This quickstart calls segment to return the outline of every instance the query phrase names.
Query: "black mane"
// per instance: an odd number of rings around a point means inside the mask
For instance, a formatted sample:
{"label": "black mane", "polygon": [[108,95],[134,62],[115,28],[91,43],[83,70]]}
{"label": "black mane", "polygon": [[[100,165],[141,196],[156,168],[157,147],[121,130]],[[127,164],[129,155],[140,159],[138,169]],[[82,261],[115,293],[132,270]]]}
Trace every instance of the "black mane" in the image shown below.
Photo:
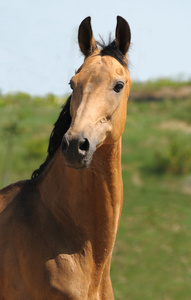
{"label": "black mane", "polygon": [[128,65],[127,64],[125,58],[125,57],[121,51],[117,48],[115,40],[111,41],[111,37],[107,46],[103,40],[101,41],[103,42],[96,42],[98,46],[102,47],[100,52],[99,55],[103,56],[107,56],[107,55],[112,57],[116,59],[118,62],[124,66]]}
{"label": "black mane", "polygon": [[[48,154],[44,162],[38,169],[33,172],[31,178],[34,179],[38,177],[43,171],[47,166],[50,161],[59,147],[61,143],[64,134],[66,133],[70,126],[71,122],[70,110],[70,106],[71,96],[70,96],[63,107],[57,121],[55,122],[54,127],[51,134],[49,139]],[[124,56],[118,49],[116,45],[115,40],[111,42],[111,40],[110,40],[108,45],[107,46],[103,40],[102,39],[102,43],[98,42],[97,43],[98,46],[101,47],[101,51],[100,51],[99,55],[104,56],[110,56],[114,58],[124,66],[128,65],[127,64]]]}
{"label": "black mane", "polygon": [[39,176],[46,167],[54,155],[61,143],[63,136],[67,131],[69,129],[71,122],[70,109],[70,105],[71,95],[67,100],[59,116],[57,121],[55,122],[54,127],[51,134],[49,139],[48,154],[46,158],[44,163],[36,170],[32,173],[32,177],[30,178],[34,179]]}

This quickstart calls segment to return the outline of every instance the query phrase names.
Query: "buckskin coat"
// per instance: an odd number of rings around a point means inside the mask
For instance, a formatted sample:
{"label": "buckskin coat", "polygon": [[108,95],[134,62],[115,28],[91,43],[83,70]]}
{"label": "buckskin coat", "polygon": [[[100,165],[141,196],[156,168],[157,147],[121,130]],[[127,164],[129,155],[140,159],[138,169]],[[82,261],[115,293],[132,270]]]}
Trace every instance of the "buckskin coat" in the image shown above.
{"label": "buckskin coat", "polygon": [[73,91],[62,111],[50,137],[47,159],[43,165],[33,173],[32,179],[15,183],[1,190],[0,199],[0,300],[75,300],[79,299],[106,300],[114,299],[110,276],[110,263],[121,212],[123,195],[121,169],[121,136],[125,125],[127,101],[131,82],[127,66],[128,60],[127,53],[130,43],[130,29],[128,24],[122,17],[117,17],[116,40],[108,45],[98,48],[93,36],[89,16],[80,24],[78,36],[80,49],[85,56],[84,63],[71,80],[70,84]]}

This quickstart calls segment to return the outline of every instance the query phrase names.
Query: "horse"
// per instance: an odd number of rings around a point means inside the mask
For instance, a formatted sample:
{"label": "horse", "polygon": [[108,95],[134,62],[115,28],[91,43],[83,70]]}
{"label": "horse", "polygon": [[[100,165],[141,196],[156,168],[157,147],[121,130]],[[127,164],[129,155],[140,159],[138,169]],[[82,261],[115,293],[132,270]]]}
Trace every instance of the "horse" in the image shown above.
{"label": "horse", "polygon": [[115,39],[107,44],[95,42],[92,30],[90,17],[85,18],[81,23],[78,30],[78,39],[79,47],[84,56],[84,62],[70,81],[72,92],[62,109],[50,136],[47,156],[44,162],[32,175],[31,179],[17,182],[3,188],[0,192],[0,300],[75,300],[79,299],[104,300],[110,300],[114,298],[110,274],[111,259],[122,208],[123,196],[123,188],[121,170],[121,138],[126,120],[127,103],[131,82],[128,66],[128,57],[127,53],[130,45],[131,35],[130,28],[126,20],[118,15],[117,20]]}

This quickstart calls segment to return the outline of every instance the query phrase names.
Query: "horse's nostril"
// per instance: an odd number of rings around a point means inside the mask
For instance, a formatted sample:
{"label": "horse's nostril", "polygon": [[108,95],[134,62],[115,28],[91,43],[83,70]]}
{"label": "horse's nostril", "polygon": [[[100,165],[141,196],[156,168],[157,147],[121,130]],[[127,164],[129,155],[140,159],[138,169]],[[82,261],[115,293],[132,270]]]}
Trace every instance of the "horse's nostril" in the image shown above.
{"label": "horse's nostril", "polygon": [[67,151],[69,143],[68,142],[68,141],[64,135],[62,142],[62,152],[65,153]]}
{"label": "horse's nostril", "polygon": [[87,152],[88,151],[90,146],[89,142],[87,138],[85,138],[79,142],[79,150]]}

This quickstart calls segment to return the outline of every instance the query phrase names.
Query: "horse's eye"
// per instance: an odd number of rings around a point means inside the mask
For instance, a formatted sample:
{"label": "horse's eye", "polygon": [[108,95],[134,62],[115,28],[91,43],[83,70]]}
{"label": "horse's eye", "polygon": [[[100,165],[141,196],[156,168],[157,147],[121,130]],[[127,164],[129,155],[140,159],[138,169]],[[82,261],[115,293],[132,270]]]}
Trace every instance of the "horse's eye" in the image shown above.
{"label": "horse's eye", "polygon": [[124,83],[123,82],[119,82],[115,84],[117,85],[114,86],[114,90],[117,94],[118,93],[123,89],[124,85]]}

